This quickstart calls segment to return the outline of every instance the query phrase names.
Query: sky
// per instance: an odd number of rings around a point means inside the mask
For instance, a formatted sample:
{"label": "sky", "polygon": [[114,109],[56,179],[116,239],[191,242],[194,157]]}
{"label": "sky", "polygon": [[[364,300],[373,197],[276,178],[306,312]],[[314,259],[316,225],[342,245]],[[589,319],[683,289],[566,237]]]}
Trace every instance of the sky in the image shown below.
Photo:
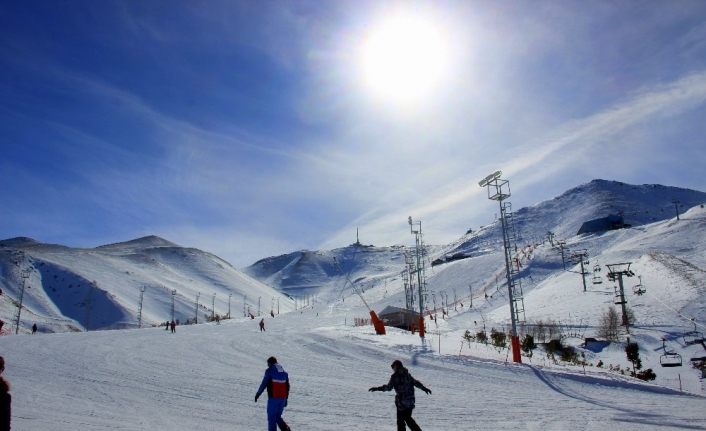
{"label": "sky", "polygon": [[597,177],[637,184],[652,183],[706,190],[706,1],[561,1],[506,2],[490,1],[385,2],[359,1],[44,1],[0,2],[0,238],[26,236],[45,242],[86,248],[155,234],[182,245],[208,250],[242,267],[262,258],[298,250],[341,247],[354,242],[357,226],[363,243],[379,245],[412,244],[406,217],[421,221],[427,243],[441,244],[456,239],[467,230],[492,221],[497,211],[477,182],[498,169],[511,182],[513,207],[532,205]]}

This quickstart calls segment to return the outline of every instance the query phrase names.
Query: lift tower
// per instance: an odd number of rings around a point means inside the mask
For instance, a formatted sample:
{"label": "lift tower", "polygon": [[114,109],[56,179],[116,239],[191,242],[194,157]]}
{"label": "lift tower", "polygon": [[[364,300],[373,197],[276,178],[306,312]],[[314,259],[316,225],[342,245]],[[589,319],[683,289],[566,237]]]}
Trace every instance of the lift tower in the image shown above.
{"label": "lift tower", "polygon": [[415,256],[416,264],[414,270],[416,274],[418,291],[419,305],[419,334],[423,339],[425,335],[424,320],[424,306],[425,298],[427,294],[424,258],[424,247],[421,223],[421,221],[414,221],[410,215],[408,221],[411,233],[415,236]]}
{"label": "lift tower", "polygon": [[498,201],[500,209],[500,217],[504,248],[504,252],[511,318],[511,342],[513,357],[513,362],[521,363],[520,343],[517,331],[517,323],[525,320],[524,305],[521,283],[519,277],[519,269],[513,265],[513,252],[517,251],[514,225],[510,202],[504,202],[511,196],[509,180],[500,178],[503,172],[497,171],[479,182],[479,187],[487,187],[488,199]]}
{"label": "lift tower", "polygon": [[615,304],[620,304],[622,311],[622,325],[626,327],[626,332],[629,333],[629,322],[626,305],[627,303],[624,292],[623,276],[630,277],[635,276],[634,272],[630,268],[631,262],[627,262],[625,263],[607,264],[609,271],[607,276],[610,281],[618,281],[619,287],[619,291],[616,295],[616,300]]}

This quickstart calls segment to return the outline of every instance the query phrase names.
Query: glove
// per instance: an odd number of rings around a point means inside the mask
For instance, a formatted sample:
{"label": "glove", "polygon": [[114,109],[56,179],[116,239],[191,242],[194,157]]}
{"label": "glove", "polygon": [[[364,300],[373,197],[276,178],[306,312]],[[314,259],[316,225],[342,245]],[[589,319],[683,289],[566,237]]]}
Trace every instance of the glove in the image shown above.
{"label": "glove", "polygon": [[255,397],[255,401],[257,404],[258,399],[260,395],[261,394],[256,394]]}
{"label": "glove", "polygon": [[432,393],[432,391],[430,389],[426,388],[425,387],[424,392],[425,392],[429,395],[433,394]]}
{"label": "glove", "polygon": [[376,387],[371,387],[369,390],[369,392],[373,392],[378,391],[380,390]]}

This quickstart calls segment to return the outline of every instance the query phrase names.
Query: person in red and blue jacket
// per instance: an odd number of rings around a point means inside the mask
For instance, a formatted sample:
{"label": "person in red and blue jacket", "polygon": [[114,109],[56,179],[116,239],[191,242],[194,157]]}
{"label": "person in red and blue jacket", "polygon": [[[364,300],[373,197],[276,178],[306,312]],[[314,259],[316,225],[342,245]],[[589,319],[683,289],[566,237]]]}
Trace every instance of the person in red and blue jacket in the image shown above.
{"label": "person in red and blue jacket", "polygon": [[282,418],[283,411],[287,404],[290,386],[288,374],[274,356],[267,359],[268,367],[265,372],[262,382],[255,396],[255,403],[266,388],[268,396],[267,410],[268,422],[268,431],[276,431],[278,425],[281,431],[290,431],[289,427]]}

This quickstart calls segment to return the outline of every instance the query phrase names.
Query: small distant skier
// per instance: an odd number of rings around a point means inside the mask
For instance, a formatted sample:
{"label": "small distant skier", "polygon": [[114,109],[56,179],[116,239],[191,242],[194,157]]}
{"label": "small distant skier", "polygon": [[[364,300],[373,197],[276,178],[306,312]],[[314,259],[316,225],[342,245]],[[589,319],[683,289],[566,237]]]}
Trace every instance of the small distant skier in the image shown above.
{"label": "small distant skier", "polygon": [[35,322],[32,327],[32,333],[33,335],[37,332],[38,328]]}
{"label": "small distant skier", "polygon": [[169,331],[170,327],[170,323],[168,320],[165,324],[165,330],[168,331]]}
{"label": "small distant skier", "polygon": [[273,317],[274,319],[275,315],[274,312],[275,311],[271,310],[271,317]]}
{"label": "small distant skier", "polygon": [[405,423],[413,431],[421,431],[421,429],[412,417],[412,412],[415,407],[415,399],[414,388],[415,386],[431,396],[432,391],[411,376],[400,360],[395,360],[391,366],[394,371],[388,383],[388,384],[377,387],[370,387],[369,392],[380,391],[390,391],[394,389],[396,393],[395,400],[395,404],[397,408],[397,427],[398,431],[404,431],[406,428]]}
{"label": "small distant skier", "polygon": [[173,319],[170,324],[171,332],[171,333],[175,333],[176,323]]}
{"label": "small distant skier", "polygon": [[215,317],[216,324],[219,325],[220,323],[220,315],[216,314]]}
{"label": "small distant skier", "polygon": [[290,427],[286,424],[282,417],[283,411],[286,406],[290,389],[288,374],[274,356],[267,359],[268,368],[266,370],[260,386],[255,396],[255,403],[266,388],[268,396],[267,410],[268,424],[268,431],[276,431],[277,427],[282,431],[291,431]]}
{"label": "small distant skier", "polygon": [[5,322],[4,321],[0,319],[0,332],[1,332]]}
{"label": "small distant skier", "polygon": [[265,324],[264,319],[263,317],[259,323],[259,327],[261,332],[264,332],[265,330]]}

